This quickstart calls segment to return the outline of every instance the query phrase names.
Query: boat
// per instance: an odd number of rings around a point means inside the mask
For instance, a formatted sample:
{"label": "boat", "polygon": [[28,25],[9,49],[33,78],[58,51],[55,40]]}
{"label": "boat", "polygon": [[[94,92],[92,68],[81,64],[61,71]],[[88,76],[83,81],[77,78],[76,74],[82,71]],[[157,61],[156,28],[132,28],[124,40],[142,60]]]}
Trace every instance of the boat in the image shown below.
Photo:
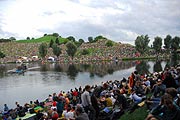
{"label": "boat", "polygon": [[27,67],[27,66],[23,64],[19,65],[21,66],[16,66],[18,67],[11,70],[8,70],[7,73],[10,74],[24,74],[25,71],[26,73]]}
{"label": "boat", "polygon": [[25,66],[21,67],[23,66],[15,68],[11,70],[8,70],[7,73],[10,74],[23,74],[28,71],[34,70],[35,69],[39,69],[40,67],[39,66],[35,67],[28,68]]}
{"label": "boat", "polygon": [[7,73],[10,74],[24,74],[25,70],[19,69],[11,69],[13,70],[8,70]]}

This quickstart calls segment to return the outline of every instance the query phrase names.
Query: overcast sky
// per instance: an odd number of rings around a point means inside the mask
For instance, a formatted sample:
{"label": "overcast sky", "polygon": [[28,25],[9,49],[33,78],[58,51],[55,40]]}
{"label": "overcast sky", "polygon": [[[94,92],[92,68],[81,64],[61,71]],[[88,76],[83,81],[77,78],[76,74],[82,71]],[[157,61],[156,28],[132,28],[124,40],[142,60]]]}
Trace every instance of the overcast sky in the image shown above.
{"label": "overcast sky", "polygon": [[148,34],[152,41],[157,35],[163,38],[168,34],[172,36],[180,36],[180,0],[0,0],[0,38],[7,38],[14,37],[17,39],[26,39],[26,37],[32,37],[36,38],[41,37],[46,33],[48,34],[55,33],[59,33],[59,35],[63,37],[74,36],[77,40],[81,38],[86,41],[89,36],[95,37],[99,35],[105,36],[105,37],[114,41],[126,43],[134,44],[134,41],[138,35],[144,35]]}

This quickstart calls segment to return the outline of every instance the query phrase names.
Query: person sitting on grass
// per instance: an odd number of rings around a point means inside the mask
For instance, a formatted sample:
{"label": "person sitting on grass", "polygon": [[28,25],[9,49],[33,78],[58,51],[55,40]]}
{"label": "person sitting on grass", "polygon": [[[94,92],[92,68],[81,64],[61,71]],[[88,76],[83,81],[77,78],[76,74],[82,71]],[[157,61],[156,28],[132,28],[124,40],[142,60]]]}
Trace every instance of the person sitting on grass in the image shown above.
{"label": "person sitting on grass", "polygon": [[165,94],[161,97],[161,99],[160,104],[156,107],[153,109],[152,110],[148,116],[147,115],[146,120],[179,120],[180,118],[180,109],[173,103],[173,99],[171,95],[167,93]]}
{"label": "person sitting on grass", "polygon": [[[160,102],[162,96],[158,97],[160,98],[151,98],[147,99],[145,103],[146,103],[148,109],[150,110],[156,107],[156,105],[157,107]],[[166,93],[171,95],[171,96],[173,99],[174,104],[177,106],[178,106],[178,102],[179,98],[177,92],[178,91],[174,88],[166,88],[165,93],[166,95]]]}
{"label": "person sitting on grass", "polygon": [[158,79],[156,83],[153,87],[152,90],[153,88],[153,96],[151,97],[155,97],[155,98],[159,96],[162,92],[163,95],[165,93],[166,85],[165,85],[161,82],[164,82],[160,79]]}

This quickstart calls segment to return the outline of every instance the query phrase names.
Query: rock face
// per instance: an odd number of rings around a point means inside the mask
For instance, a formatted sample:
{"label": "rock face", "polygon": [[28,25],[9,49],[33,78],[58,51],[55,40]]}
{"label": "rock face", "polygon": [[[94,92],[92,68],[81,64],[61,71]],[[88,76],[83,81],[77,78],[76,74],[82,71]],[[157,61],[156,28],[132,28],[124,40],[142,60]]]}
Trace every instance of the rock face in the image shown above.
{"label": "rock face", "polygon": [[[106,45],[106,41],[104,40],[98,40],[97,42],[93,43],[83,43],[78,49],[77,53],[74,58],[74,60],[78,61],[82,61],[101,60],[112,60],[116,58],[117,59],[121,59],[124,57],[133,57],[135,54],[135,50],[134,46],[127,44],[116,43],[112,46],[114,47],[107,47]],[[32,57],[35,56],[39,56],[39,50],[38,52],[39,45],[42,43],[24,43],[10,42],[6,42],[4,43],[0,43],[0,49],[6,56],[5,58],[1,59],[0,58],[0,62],[14,62],[18,59],[23,57],[27,57],[29,59],[27,60],[32,60]],[[67,55],[66,50],[66,46],[63,44],[59,46],[62,50],[62,54],[59,57],[60,61],[63,61],[70,60],[70,57]],[[87,55],[81,55],[80,52],[84,49],[91,49],[91,53]],[[52,48],[49,48],[48,51],[47,58],[50,56],[56,57],[53,55]]]}

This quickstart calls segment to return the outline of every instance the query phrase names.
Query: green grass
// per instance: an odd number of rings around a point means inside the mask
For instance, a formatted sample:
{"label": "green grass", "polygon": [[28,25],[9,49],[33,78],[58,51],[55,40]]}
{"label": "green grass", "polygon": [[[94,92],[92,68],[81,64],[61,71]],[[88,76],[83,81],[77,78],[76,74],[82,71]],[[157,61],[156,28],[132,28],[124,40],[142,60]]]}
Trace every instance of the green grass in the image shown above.
{"label": "green grass", "polygon": [[122,60],[137,60],[150,59],[156,59],[156,57],[135,57],[133,58],[122,58]]}
{"label": "green grass", "polygon": [[123,115],[121,116],[119,120],[145,120],[146,116],[147,118],[148,113],[146,107],[147,106],[143,106],[139,108],[138,108],[132,113],[127,112]]}
{"label": "green grass", "polygon": [[[48,36],[50,35],[42,37],[36,39],[28,40],[18,40],[15,42],[22,43],[35,43],[48,42],[48,43],[52,40],[50,39],[54,40],[55,43],[56,37],[52,36]],[[65,41],[69,41],[65,38],[59,38],[60,43],[64,43]]]}

